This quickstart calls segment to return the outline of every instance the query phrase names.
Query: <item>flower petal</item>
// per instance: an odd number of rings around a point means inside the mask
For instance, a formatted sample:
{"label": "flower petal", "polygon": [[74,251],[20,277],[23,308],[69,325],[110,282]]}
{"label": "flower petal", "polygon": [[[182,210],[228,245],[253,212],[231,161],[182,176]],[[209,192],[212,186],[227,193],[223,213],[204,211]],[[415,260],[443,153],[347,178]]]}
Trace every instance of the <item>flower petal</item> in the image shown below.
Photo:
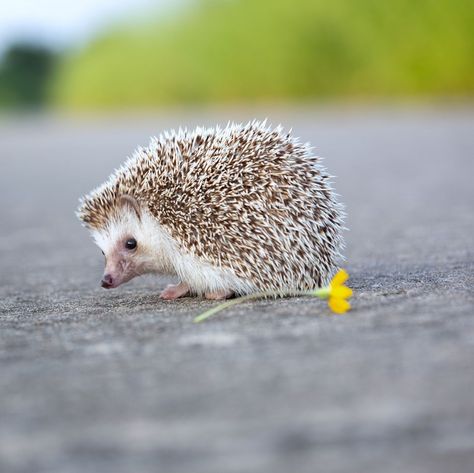
{"label": "flower petal", "polygon": [[331,289],[330,294],[331,297],[346,299],[350,298],[352,296],[353,292],[350,288],[344,285],[340,285]]}
{"label": "flower petal", "polygon": [[328,304],[332,311],[338,314],[341,314],[346,312],[351,308],[350,304],[347,300],[333,297],[332,297],[330,298],[329,299]]}
{"label": "flower petal", "polygon": [[342,285],[349,277],[348,273],[343,269],[339,269],[339,270],[332,279],[331,282],[331,287],[336,287]]}

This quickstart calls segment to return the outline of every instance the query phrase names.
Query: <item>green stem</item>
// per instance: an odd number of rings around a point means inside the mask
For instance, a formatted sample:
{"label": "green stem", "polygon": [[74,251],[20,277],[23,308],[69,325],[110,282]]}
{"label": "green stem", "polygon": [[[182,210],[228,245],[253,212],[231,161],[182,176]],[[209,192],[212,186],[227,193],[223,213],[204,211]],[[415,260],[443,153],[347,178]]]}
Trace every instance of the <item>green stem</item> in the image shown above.
{"label": "green stem", "polygon": [[223,310],[238,304],[249,301],[256,300],[261,298],[276,297],[301,296],[315,296],[324,299],[329,298],[330,287],[329,286],[310,291],[293,291],[284,293],[275,291],[268,291],[255,293],[229,300],[218,305],[202,313],[193,319],[195,323],[199,323]]}

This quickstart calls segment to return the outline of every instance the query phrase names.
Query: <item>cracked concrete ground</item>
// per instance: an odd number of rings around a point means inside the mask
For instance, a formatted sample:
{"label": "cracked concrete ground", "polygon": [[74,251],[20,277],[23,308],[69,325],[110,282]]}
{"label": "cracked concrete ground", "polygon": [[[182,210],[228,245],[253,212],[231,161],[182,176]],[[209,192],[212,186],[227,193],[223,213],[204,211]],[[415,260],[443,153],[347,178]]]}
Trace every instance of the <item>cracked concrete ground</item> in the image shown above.
{"label": "cracked concrete ground", "polygon": [[[195,473],[261,471],[275,472],[474,472],[474,303],[473,292],[474,246],[474,110],[470,108],[429,107],[406,109],[295,109],[194,111],[128,118],[4,117],[0,120],[0,222],[0,469],[1,473],[168,472],[191,471]],[[73,215],[79,196],[101,183],[135,146],[168,127],[251,119],[255,116],[283,124],[314,144],[332,175],[348,211],[347,264],[355,294],[352,311],[344,316],[331,315],[323,302],[304,298],[257,302],[232,309],[201,325],[192,324],[193,317],[214,303],[194,298],[164,303],[157,294],[169,280],[147,277],[110,292],[99,288],[102,257]]]}

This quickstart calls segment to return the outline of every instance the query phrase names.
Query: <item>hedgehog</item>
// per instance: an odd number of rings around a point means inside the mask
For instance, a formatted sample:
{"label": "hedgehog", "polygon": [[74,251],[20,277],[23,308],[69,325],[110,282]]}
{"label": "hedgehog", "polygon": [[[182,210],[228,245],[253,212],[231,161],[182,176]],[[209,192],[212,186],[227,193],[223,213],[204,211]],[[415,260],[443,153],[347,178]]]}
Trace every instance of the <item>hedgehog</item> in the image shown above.
{"label": "hedgehog", "polygon": [[99,187],[80,199],[77,216],[90,231],[93,239],[105,256],[105,269],[101,282],[103,288],[115,288],[137,276],[149,273],[173,275],[178,278],[177,284],[168,285],[160,294],[161,299],[172,300],[187,295],[203,296],[208,299],[221,299],[263,291],[279,294],[315,289],[328,283],[341,258],[344,211],[332,189],[331,179],[308,143],[304,144],[280,127],[272,128],[264,122],[253,121],[246,124],[229,124],[225,127],[186,129],[162,133],[158,138],[152,138],[148,147],[141,147]]}

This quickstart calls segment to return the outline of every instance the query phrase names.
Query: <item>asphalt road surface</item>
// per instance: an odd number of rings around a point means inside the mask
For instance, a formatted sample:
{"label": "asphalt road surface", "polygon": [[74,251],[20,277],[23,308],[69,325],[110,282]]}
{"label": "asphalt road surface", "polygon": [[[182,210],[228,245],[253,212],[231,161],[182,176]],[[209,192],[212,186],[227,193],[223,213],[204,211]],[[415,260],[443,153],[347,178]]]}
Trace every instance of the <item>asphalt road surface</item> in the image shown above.
{"label": "asphalt road surface", "polygon": [[[371,109],[297,109],[186,111],[147,116],[95,117],[5,117],[0,119],[0,472],[7,473],[236,472],[461,472],[474,472],[474,109],[467,107]],[[355,293],[352,311],[344,316],[331,315],[323,301],[303,298],[256,302],[233,309],[200,325],[192,324],[193,317],[215,303],[198,299],[163,302],[157,296],[168,280],[148,276],[108,292],[99,287],[103,258],[73,214],[79,196],[99,184],[138,144],[147,145],[148,137],[172,126],[221,123],[268,116],[275,125],[280,122],[313,144],[335,179],[335,187],[348,208],[346,264]]]}

